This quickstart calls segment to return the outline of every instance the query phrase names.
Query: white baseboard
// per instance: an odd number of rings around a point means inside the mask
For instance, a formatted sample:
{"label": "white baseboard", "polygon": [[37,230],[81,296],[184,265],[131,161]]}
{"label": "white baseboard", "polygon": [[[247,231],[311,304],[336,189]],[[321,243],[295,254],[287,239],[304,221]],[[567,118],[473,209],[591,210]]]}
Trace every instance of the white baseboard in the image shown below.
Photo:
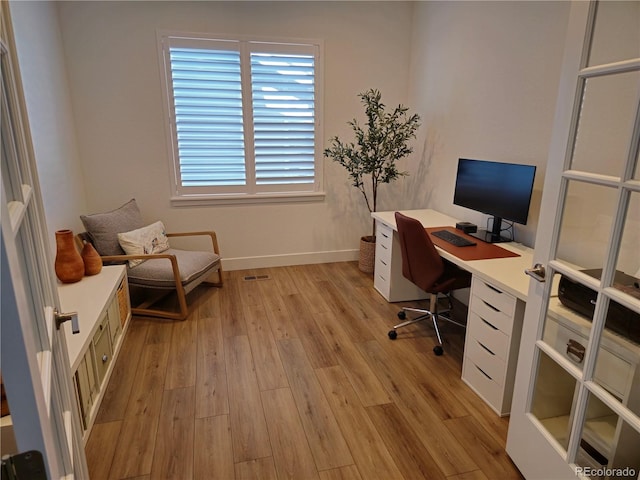
{"label": "white baseboard", "polygon": [[359,256],[359,250],[356,249],[352,250],[315,252],[254,257],[222,258],[222,266],[225,271],[243,270],[249,269],[275,267],[297,265],[351,261],[358,260]]}

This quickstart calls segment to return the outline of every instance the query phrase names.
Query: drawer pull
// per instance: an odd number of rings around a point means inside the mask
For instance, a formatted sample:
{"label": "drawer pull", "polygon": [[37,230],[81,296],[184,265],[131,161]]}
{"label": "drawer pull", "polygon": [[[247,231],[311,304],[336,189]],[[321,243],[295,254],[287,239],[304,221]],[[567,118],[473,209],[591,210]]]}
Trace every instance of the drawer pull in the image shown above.
{"label": "drawer pull", "polygon": [[566,352],[569,357],[578,363],[581,363],[584,359],[585,351],[585,347],[573,339],[569,339],[567,346]]}
{"label": "drawer pull", "polygon": [[108,358],[109,357],[105,354],[103,354],[102,358],[102,362],[105,363],[107,362]]}
{"label": "drawer pull", "polygon": [[388,250],[387,246],[386,246],[382,244],[380,245],[381,247],[382,248],[386,250]]}
{"label": "drawer pull", "polygon": [[384,265],[387,266],[387,263],[382,260],[379,261]]}
{"label": "drawer pull", "polygon": [[476,365],[474,365],[477,369],[478,370],[487,378],[490,380],[492,380],[492,377],[491,377],[487,374],[480,368]]}
{"label": "drawer pull", "polygon": [[497,312],[500,312],[500,310],[492,305],[483,300],[482,300],[485,305],[491,309]]}
{"label": "drawer pull", "polygon": [[388,238],[390,237],[386,234],[381,232],[381,236],[386,237],[384,238]]}
{"label": "drawer pull", "polygon": [[485,286],[494,291],[497,293],[502,294],[503,292],[495,287],[489,284],[485,283],[484,284]]}
{"label": "drawer pull", "polygon": [[499,329],[487,321],[485,319],[481,318],[482,322],[488,326],[492,329],[494,330],[498,330]]}
{"label": "drawer pull", "polygon": [[480,342],[477,342],[480,346],[490,354],[494,356],[495,356],[495,353],[488,348]]}

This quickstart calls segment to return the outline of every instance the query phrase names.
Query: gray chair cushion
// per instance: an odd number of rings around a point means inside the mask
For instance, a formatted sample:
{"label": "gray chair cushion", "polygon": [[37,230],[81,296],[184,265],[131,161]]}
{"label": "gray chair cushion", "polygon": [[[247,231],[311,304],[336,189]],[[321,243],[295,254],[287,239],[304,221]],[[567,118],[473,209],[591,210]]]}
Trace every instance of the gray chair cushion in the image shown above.
{"label": "gray chair cushion", "polygon": [[[174,249],[171,248],[161,253],[175,255],[178,263],[181,279],[181,283],[185,285],[205,274],[213,271],[219,268],[220,260],[220,256],[212,252],[200,251],[189,251]],[[169,259],[145,260],[142,264],[128,269],[128,280],[131,285],[135,285],[158,288],[175,288],[175,284],[171,264]]]}
{"label": "gray chair cushion", "polygon": [[112,255],[121,255],[125,254],[118,241],[117,234],[127,232],[141,228],[145,226],[143,221],[135,199],[131,200],[117,209],[109,212],[80,216],[82,222],[91,239],[94,246],[101,256]]}

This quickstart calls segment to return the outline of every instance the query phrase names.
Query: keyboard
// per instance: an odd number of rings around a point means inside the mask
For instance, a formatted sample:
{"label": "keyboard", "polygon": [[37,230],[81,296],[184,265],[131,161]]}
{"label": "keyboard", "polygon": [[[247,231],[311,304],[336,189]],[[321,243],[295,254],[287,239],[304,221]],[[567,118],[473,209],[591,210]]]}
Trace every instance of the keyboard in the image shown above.
{"label": "keyboard", "polygon": [[463,247],[476,245],[476,243],[465,238],[455,234],[447,230],[439,230],[437,231],[431,232],[431,234],[455,246],[459,247]]}

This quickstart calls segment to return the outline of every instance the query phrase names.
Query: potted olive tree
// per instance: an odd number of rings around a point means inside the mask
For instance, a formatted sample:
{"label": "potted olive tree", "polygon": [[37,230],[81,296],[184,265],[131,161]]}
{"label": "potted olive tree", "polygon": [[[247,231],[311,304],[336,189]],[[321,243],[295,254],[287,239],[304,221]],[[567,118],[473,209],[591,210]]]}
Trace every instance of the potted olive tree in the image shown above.
{"label": "potted olive tree", "polygon": [[[415,138],[415,133],[420,124],[420,118],[417,114],[409,115],[407,106],[399,105],[389,113],[381,100],[381,93],[376,89],[371,89],[358,95],[365,108],[366,124],[362,127],[355,119],[347,123],[354,129],[355,142],[343,143],[336,135],[330,139],[331,146],[324,150],[324,155],[339,163],[347,170],[353,185],[363,194],[369,213],[377,211],[377,203],[379,187],[409,173],[398,171],[396,162],[411,153],[414,149],[407,144],[411,138]],[[375,222],[372,222],[372,234],[361,237],[359,266],[360,270],[368,273],[373,272],[375,248]]]}

